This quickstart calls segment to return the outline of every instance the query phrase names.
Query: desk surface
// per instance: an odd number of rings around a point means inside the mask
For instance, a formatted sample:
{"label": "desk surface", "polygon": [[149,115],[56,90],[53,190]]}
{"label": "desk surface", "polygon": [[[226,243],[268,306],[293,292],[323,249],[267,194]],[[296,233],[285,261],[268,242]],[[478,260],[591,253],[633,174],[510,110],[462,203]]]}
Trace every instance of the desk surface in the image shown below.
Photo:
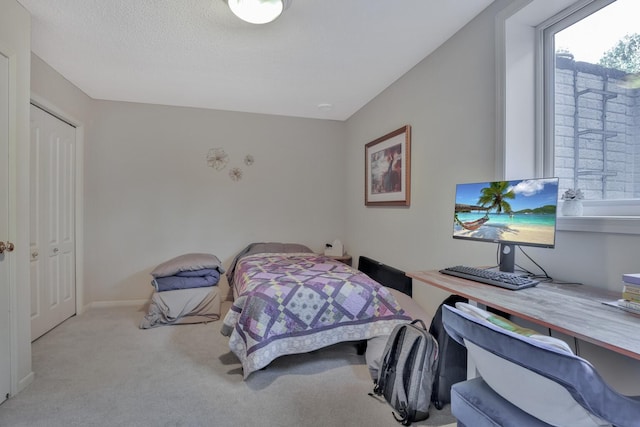
{"label": "desk surface", "polygon": [[514,291],[442,274],[435,270],[410,272],[406,273],[411,278],[511,314],[542,326],[567,334],[627,356],[640,360],[640,316],[601,303],[604,301],[612,301],[620,298],[622,294],[586,285],[541,283],[535,287]]}

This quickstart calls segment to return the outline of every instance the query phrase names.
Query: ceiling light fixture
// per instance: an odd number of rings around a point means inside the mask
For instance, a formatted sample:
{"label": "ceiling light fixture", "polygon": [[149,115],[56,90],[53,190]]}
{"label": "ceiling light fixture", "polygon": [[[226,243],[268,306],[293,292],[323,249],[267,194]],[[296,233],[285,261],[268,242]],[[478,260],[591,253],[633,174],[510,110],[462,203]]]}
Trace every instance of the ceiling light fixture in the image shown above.
{"label": "ceiling light fixture", "polygon": [[231,10],[236,16],[245,21],[254,24],[263,24],[271,22],[280,16],[283,11],[287,9],[291,2],[291,0],[227,0],[228,5]]}

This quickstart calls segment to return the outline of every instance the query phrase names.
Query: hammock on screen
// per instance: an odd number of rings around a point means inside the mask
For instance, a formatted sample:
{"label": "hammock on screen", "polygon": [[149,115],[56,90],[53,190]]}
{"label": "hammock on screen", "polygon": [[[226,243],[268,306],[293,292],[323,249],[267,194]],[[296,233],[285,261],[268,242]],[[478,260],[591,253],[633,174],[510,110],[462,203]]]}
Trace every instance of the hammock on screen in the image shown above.
{"label": "hammock on screen", "polygon": [[489,218],[488,213],[483,216],[483,217],[473,221],[465,222],[460,221],[457,215],[457,213],[454,218],[456,223],[458,224],[465,229],[472,231],[476,230],[489,220]]}

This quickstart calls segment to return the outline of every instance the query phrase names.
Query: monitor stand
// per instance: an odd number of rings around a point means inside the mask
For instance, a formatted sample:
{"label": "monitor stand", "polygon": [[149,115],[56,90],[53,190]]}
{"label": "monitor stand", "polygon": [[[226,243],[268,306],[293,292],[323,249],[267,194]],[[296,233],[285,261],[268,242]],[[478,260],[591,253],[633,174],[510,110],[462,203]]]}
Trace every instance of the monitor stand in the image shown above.
{"label": "monitor stand", "polygon": [[502,273],[511,274],[515,276],[522,276],[527,274],[523,272],[515,271],[515,258],[516,246],[515,244],[499,243],[499,266],[496,268]]}
{"label": "monitor stand", "polygon": [[499,243],[499,265],[495,267],[488,268],[488,270],[510,275],[517,276],[526,276],[528,273],[521,271],[515,271],[515,260],[516,244]]}
{"label": "monitor stand", "polygon": [[510,273],[514,273],[515,263],[515,245],[511,244],[499,243],[499,270],[503,272]]}

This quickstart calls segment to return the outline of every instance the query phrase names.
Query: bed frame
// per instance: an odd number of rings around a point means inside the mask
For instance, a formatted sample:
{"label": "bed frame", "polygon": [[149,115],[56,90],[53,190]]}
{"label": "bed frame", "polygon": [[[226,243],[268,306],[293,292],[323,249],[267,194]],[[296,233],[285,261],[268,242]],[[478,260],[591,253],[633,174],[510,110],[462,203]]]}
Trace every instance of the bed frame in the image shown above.
{"label": "bed frame", "polygon": [[380,262],[365,256],[359,256],[358,269],[379,283],[386,287],[395,289],[408,295],[408,296],[412,296],[412,279],[406,275],[404,271],[391,267]]}
{"label": "bed frame", "polygon": [[[382,285],[389,288],[395,289],[406,294],[411,297],[412,295],[412,279],[406,275],[404,271],[391,267],[371,258],[364,256],[359,256],[358,269]],[[361,341],[356,344],[357,354],[361,355],[365,354],[367,346],[367,341]]]}

